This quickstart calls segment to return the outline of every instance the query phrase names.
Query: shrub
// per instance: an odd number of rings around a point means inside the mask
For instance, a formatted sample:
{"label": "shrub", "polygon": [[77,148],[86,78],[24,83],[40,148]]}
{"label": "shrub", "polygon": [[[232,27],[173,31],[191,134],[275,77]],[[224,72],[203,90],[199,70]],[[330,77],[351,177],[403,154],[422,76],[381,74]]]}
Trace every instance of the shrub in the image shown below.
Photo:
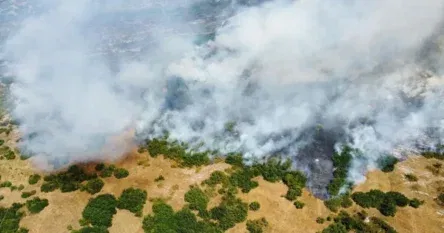
{"label": "shrub", "polygon": [[249,209],[253,211],[256,211],[260,209],[260,203],[256,201],[252,202],[249,204]]}
{"label": "shrub", "polygon": [[332,156],[334,170],[333,175],[333,179],[328,186],[327,189],[330,195],[334,196],[338,195],[341,188],[343,186],[346,184],[346,180],[348,171],[351,163],[353,149],[351,147],[345,146],[342,149],[341,153],[334,153],[333,158]]}
{"label": "shrub", "polygon": [[91,227],[87,226],[75,231],[72,231],[72,233],[109,233],[109,232],[106,227],[100,226],[93,226]]}
{"label": "shrub", "polygon": [[410,201],[406,196],[398,192],[387,192],[386,194],[386,198],[390,198],[390,199],[394,200],[397,206],[404,207],[408,205]]}
{"label": "shrub", "polygon": [[256,175],[253,169],[249,167],[244,168],[236,171],[230,176],[229,180],[232,185],[240,188],[242,192],[247,193],[258,186],[258,182],[250,180],[256,176]]}
{"label": "shrub", "polygon": [[185,193],[185,201],[189,203],[189,208],[193,210],[197,210],[201,213],[205,212],[206,211],[209,200],[208,196],[199,188],[198,187],[194,187]]}
{"label": "shrub", "polygon": [[396,157],[392,156],[388,155],[390,156],[387,156],[383,157],[378,160],[378,164],[382,171],[388,173],[386,172],[391,172],[393,171],[395,166],[399,161]]}
{"label": "shrub", "polygon": [[44,209],[49,204],[47,199],[40,199],[39,197],[35,197],[32,199],[27,201],[26,204],[27,209],[32,213],[38,213]]}
{"label": "shrub", "polygon": [[225,161],[226,163],[236,167],[243,167],[243,158],[242,154],[238,153],[231,153],[227,155]]}
{"label": "shrub", "polygon": [[220,171],[216,171],[212,172],[209,178],[203,182],[205,184],[212,187],[218,184],[222,184],[222,183],[226,184],[228,181],[228,177],[224,172]]}
{"label": "shrub", "polygon": [[296,208],[298,209],[302,209],[305,205],[304,203],[299,201],[296,201],[293,203]]}
{"label": "shrub", "polygon": [[225,196],[223,200],[219,206],[215,207],[210,210],[210,215],[212,219],[218,221],[218,225],[222,230],[226,230],[235,226],[235,224],[245,221],[248,211],[248,204],[243,202],[239,199],[231,196]]}
{"label": "shrub", "polygon": [[54,189],[59,189],[63,192],[70,192],[78,190],[81,186],[80,183],[84,181],[92,179],[97,177],[95,174],[91,175],[86,174],[79,166],[73,165],[67,171],[47,176],[44,177],[44,182],[41,187],[42,192],[48,192],[56,190]]}
{"label": "shrub", "polygon": [[323,233],[346,233],[348,232],[344,225],[337,223],[333,223],[331,224],[326,228],[321,232]]}
{"label": "shrub", "polygon": [[105,164],[101,163],[100,163],[95,166],[95,170],[99,172],[100,171],[101,171],[105,168]]}
{"label": "shrub", "polygon": [[383,214],[385,216],[395,216],[397,210],[396,209],[396,203],[393,199],[387,198],[385,198],[383,202],[381,204],[378,209],[382,215]]}
{"label": "shrub", "polygon": [[93,226],[101,227],[100,226],[108,228],[112,225],[112,220],[113,216],[116,212],[117,201],[113,195],[109,194],[103,194],[96,197],[97,198],[90,199],[88,203],[84,209],[82,213],[83,218],[89,223]]}
{"label": "shrub", "polygon": [[266,180],[270,182],[274,182],[282,180],[284,177],[288,172],[291,167],[291,162],[290,160],[282,161],[280,159],[274,158],[270,158],[266,163],[260,164],[256,164],[254,167],[262,177]]}
{"label": "shrub", "polygon": [[296,200],[296,198],[302,194],[302,190],[300,189],[289,188],[285,196],[286,199],[290,201],[292,201]]}
{"label": "shrub", "polygon": [[5,141],[2,139],[0,139],[0,146],[2,146],[3,145]]}
{"label": "shrub", "polygon": [[418,181],[418,178],[414,175],[410,173],[411,174],[405,174],[404,177],[409,181],[414,182]]}
{"label": "shrub", "polygon": [[396,233],[397,231],[387,223],[384,221],[376,217],[371,217],[370,219],[371,223],[372,223],[377,226],[377,227],[381,229],[386,233]]}
{"label": "shrub", "polygon": [[22,204],[15,203],[10,207],[8,208],[0,207],[0,220],[1,218],[0,231],[2,233],[6,233],[27,232],[20,229],[19,228],[19,223],[23,216],[23,213],[18,210],[24,205]]}
{"label": "shrub", "polygon": [[33,191],[27,192],[23,192],[21,195],[22,198],[27,198],[31,196],[36,194],[36,192],[34,189]]}
{"label": "shrub", "polygon": [[141,215],[143,207],[146,201],[147,197],[147,192],[143,190],[134,188],[128,188],[123,191],[119,199],[118,198],[117,208],[121,209],[125,209],[137,215]]}
{"label": "shrub", "polygon": [[15,153],[11,150],[8,148],[8,150],[2,155],[8,160],[14,160],[16,157]]}
{"label": "shrub", "polygon": [[382,202],[385,198],[385,193],[379,190],[375,190],[373,189],[366,193],[362,192],[356,192],[352,194],[352,198],[354,202],[364,208],[371,208],[369,207],[378,208],[381,204]]}
{"label": "shrub", "polygon": [[165,178],[161,175],[160,174],[157,178],[156,177],[154,181],[157,182],[165,180]]}
{"label": "shrub", "polygon": [[0,184],[0,188],[5,187],[11,187],[12,185],[13,184],[9,181],[5,181],[1,183]]}
{"label": "shrub", "polygon": [[411,200],[410,201],[409,206],[414,207],[412,208],[417,208],[425,202],[423,201],[422,201],[416,198],[415,198]]}
{"label": "shrub", "polygon": [[127,177],[129,174],[128,170],[127,170],[123,168],[118,168],[114,170],[114,175],[117,179],[121,179]]}
{"label": "shrub", "polygon": [[316,220],[317,223],[319,224],[323,224],[325,221],[325,219],[321,217],[318,217]]}
{"label": "shrub", "polygon": [[41,191],[44,192],[51,192],[57,189],[58,187],[56,183],[43,183],[41,187]]}
{"label": "shrub", "polygon": [[104,183],[101,179],[97,178],[94,178],[94,179],[87,181],[86,185],[85,185],[81,188],[91,194],[95,194],[101,191],[104,185]]}
{"label": "shrub", "polygon": [[111,177],[113,174],[115,167],[116,166],[107,166],[109,167],[105,167],[101,170],[100,177],[103,178]]}
{"label": "shrub", "polygon": [[252,220],[248,220],[246,224],[246,229],[247,227],[248,232],[253,233],[262,233],[264,228],[268,226],[268,221],[264,218],[259,218],[261,219]]}
{"label": "shrub", "polygon": [[343,208],[348,208],[352,206],[352,201],[350,198],[349,194],[342,194],[344,195],[337,196],[324,201],[324,205],[330,210],[333,212],[337,212],[341,206]]}

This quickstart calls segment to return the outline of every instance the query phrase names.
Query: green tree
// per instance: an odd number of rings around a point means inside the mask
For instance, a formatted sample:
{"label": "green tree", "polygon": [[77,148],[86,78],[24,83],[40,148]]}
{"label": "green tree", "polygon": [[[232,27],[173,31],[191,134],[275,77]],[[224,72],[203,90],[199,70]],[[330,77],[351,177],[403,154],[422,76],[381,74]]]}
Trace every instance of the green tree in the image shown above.
{"label": "green tree", "polygon": [[47,199],[40,199],[39,197],[35,197],[32,199],[27,201],[26,204],[27,209],[32,213],[38,213],[42,211],[49,203]]}
{"label": "green tree", "polygon": [[147,192],[143,190],[134,188],[128,188],[123,191],[119,199],[118,198],[117,208],[129,210],[130,212],[134,213],[139,216],[142,214],[142,210],[147,198]]}

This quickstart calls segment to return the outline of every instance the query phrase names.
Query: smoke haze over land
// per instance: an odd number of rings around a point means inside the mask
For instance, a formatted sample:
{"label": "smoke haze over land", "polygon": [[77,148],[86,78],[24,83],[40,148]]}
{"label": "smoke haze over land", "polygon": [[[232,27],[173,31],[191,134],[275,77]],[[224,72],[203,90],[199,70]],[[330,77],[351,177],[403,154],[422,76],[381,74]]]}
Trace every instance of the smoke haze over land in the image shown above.
{"label": "smoke haze over land", "polygon": [[[51,161],[74,161],[97,160],[108,138],[136,128],[138,138],[160,137],[166,129],[171,138],[197,145],[204,144],[203,149],[216,149],[221,152],[242,151],[246,158],[259,158],[279,153],[293,159],[296,168],[302,169],[322,187],[331,179],[332,166],[330,158],[334,148],[347,142],[363,152],[354,159],[350,179],[361,180],[367,170],[373,168],[379,157],[398,150],[408,152],[441,143],[444,135],[444,90],[441,77],[443,64],[439,41],[443,26],[444,0],[352,0],[246,1],[179,1],[128,1],[52,0],[35,2],[36,13],[24,13],[2,42],[0,59],[4,60],[6,69],[15,79],[11,86],[12,116],[19,121],[23,135],[22,148]],[[115,155],[123,154],[125,148],[116,148]]]}

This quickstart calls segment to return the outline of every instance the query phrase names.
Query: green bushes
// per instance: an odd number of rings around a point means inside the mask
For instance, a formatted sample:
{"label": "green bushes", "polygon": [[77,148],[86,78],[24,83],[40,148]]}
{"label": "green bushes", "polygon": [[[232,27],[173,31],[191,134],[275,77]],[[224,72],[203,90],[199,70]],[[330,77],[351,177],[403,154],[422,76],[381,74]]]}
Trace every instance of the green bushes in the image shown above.
{"label": "green bushes", "polygon": [[425,202],[423,201],[422,201],[416,198],[415,198],[411,200],[410,201],[409,206],[414,207],[412,208],[417,208]]}
{"label": "green bushes", "polygon": [[7,146],[4,146],[0,148],[0,152],[4,157],[5,158],[8,160],[12,160],[16,158],[16,156],[13,150],[11,150],[11,148]]}
{"label": "green bushes", "polygon": [[385,193],[379,190],[371,190],[367,193],[361,192],[357,192],[352,194],[352,198],[355,202],[357,204],[365,208],[375,208],[379,210],[383,215],[388,216],[394,216],[396,212],[396,206],[404,207],[410,204],[411,200],[410,200],[402,194],[398,192],[389,192]]}
{"label": "green bushes", "polygon": [[90,227],[88,226],[89,227],[84,227],[78,230],[72,231],[72,233],[109,233],[109,232],[106,227],[100,226],[94,226]]}
{"label": "green bushes", "polygon": [[299,201],[295,201],[293,204],[297,209],[301,209],[306,205],[304,203]]}
{"label": "green bushes", "polygon": [[157,182],[165,180],[165,178],[161,175],[160,174],[157,178],[156,177],[154,181]]}
{"label": "green bushes", "polygon": [[205,184],[211,187],[213,187],[218,184],[227,184],[228,180],[228,177],[224,172],[220,171],[214,171],[207,180],[206,180],[202,183]]}
{"label": "green bushes", "polygon": [[252,220],[248,220],[246,224],[246,229],[247,227],[248,232],[253,233],[263,233],[264,231],[263,229],[267,227],[268,225],[268,221],[264,218],[259,218],[261,219]]}
{"label": "green bushes", "polygon": [[323,224],[325,221],[325,219],[321,217],[317,217],[316,222],[319,224]]}
{"label": "green bushes", "polygon": [[231,153],[226,156],[225,161],[226,163],[236,167],[243,167],[243,157],[241,153]]}
{"label": "green bushes", "polygon": [[38,182],[41,178],[41,176],[37,174],[33,174],[35,175],[30,175],[28,179],[28,183],[31,185],[33,185],[37,183],[38,183]]}
{"label": "green bushes", "polygon": [[18,211],[24,205],[22,204],[15,203],[10,207],[8,208],[0,207],[0,217],[1,221],[0,226],[0,233],[5,233],[26,232],[26,229],[19,229],[19,225],[21,220],[23,216],[23,212]]}
{"label": "green bushes", "polygon": [[249,209],[253,211],[256,211],[260,209],[260,203],[256,201],[252,202],[249,204]]}
{"label": "green bushes", "polygon": [[105,165],[106,164],[100,163],[95,166],[95,170],[98,172],[102,171],[105,167]]}
{"label": "green bushes", "polygon": [[338,195],[340,190],[346,183],[347,174],[351,163],[353,149],[351,147],[345,146],[342,149],[341,153],[335,153],[332,158],[334,170],[333,175],[333,179],[328,186],[327,189],[330,195],[334,196]]}
{"label": "green bushes", "polygon": [[127,177],[129,174],[128,170],[127,170],[123,168],[118,168],[114,170],[114,175],[117,179],[121,179]]}
{"label": "green bushes", "polygon": [[21,195],[22,198],[27,198],[36,194],[36,192],[34,189],[33,191],[27,192],[23,192]]}
{"label": "green bushes", "polygon": [[209,202],[210,200],[208,197],[200,188],[196,187],[192,187],[190,190],[185,193],[185,201],[189,203],[189,208],[192,210],[198,210],[200,215],[205,215],[206,210]]}
{"label": "green bushes", "polygon": [[44,177],[44,182],[41,187],[41,192],[50,192],[59,189],[63,192],[70,192],[78,190],[81,186],[80,183],[87,180],[93,179],[97,177],[95,174],[90,175],[85,173],[79,166],[73,165],[65,172],[62,172],[58,174],[49,175]]}
{"label": "green bushes", "polygon": [[333,233],[344,232],[342,233],[351,232],[378,232],[393,233],[397,232],[389,225],[385,222],[378,218],[372,217],[368,223],[364,221],[366,218],[366,214],[359,213],[351,217],[347,212],[341,211],[334,219],[334,223],[331,224],[321,232],[323,233]]}
{"label": "green bushes", "polygon": [[196,233],[200,232],[205,233],[221,233],[222,231],[217,228],[214,224],[208,221],[198,221],[196,217],[189,209],[185,208],[175,213],[172,208],[172,207],[161,201],[153,203],[152,209],[154,213],[145,217],[143,221],[143,228],[146,233]]}
{"label": "green bushes", "polygon": [[116,208],[117,202],[116,198],[110,194],[103,194],[96,197],[97,198],[90,199],[84,210],[83,209],[82,215],[85,221],[93,226],[98,227],[102,227],[109,228],[112,224],[112,220],[113,216],[116,212]]}
{"label": "green bushes", "polygon": [[209,164],[210,160],[208,151],[204,152],[196,152],[188,149],[188,145],[184,143],[180,143],[177,141],[169,141],[167,136],[161,138],[157,138],[150,140],[146,141],[146,147],[149,152],[150,156],[155,157],[162,154],[167,158],[177,161],[181,166],[188,167],[198,166],[205,165]]}
{"label": "green bushes", "polygon": [[88,181],[87,181],[86,185],[82,186],[82,191],[86,191],[91,194],[95,194],[101,191],[104,185],[104,183],[101,179],[97,178],[95,178]]}
{"label": "green bushes", "polygon": [[253,178],[257,176],[254,170],[250,167],[246,167],[241,169],[240,169],[231,174],[230,179],[229,177],[230,184],[241,189],[242,192],[247,193],[258,186],[258,182],[250,180]]}
{"label": "green bushes", "polygon": [[391,172],[393,171],[395,166],[399,161],[396,157],[392,156],[388,155],[390,156],[387,156],[383,157],[378,160],[378,164],[381,170],[382,171],[388,173],[386,172]]}
{"label": "green bushes", "polygon": [[12,185],[13,184],[9,181],[5,181],[1,183],[0,184],[0,188],[7,187],[11,187]]}
{"label": "green bushes", "polygon": [[239,199],[232,196],[225,196],[219,206],[215,207],[210,210],[210,215],[212,219],[217,221],[218,227],[224,231],[235,226],[235,224],[245,221],[248,211],[248,204],[243,202]]}
{"label": "green bushes", "polygon": [[404,176],[407,180],[411,182],[415,182],[418,181],[418,178],[414,175],[410,173],[409,174],[405,174]]}
{"label": "green bushes", "polygon": [[323,233],[346,233],[348,232],[346,228],[342,224],[334,223],[332,224],[331,224],[326,228],[321,232]]}
{"label": "green bushes", "polygon": [[102,178],[112,177],[110,176],[112,176],[115,169],[115,166],[113,165],[111,165],[107,167],[106,166],[103,168],[102,169],[99,176]]}
{"label": "green bushes", "polygon": [[348,193],[346,194],[340,195],[336,197],[334,197],[324,201],[324,205],[330,210],[333,212],[337,212],[341,207],[343,208],[347,208],[351,207],[353,203]]}
{"label": "green bushes", "polygon": [[26,204],[27,209],[32,213],[38,213],[44,209],[49,204],[47,199],[40,199],[39,197],[35,197],[32,199],[27,201]]}
{"label": "green bushes", "polygon": [[306,178],[301,172],[297,171],[289,171],[291,172],[286,172],[282,179],[284,183],[288,186],[288,190],[285,196],[288,200],[292,201],[294,200],[298,197],[302,195],[302,190],[305,186],[306,182]]}
{"label": "green bushes", "polygon": [[134,213],[138,216],[141,216],[143,207],[146,201],[147,197],[147,192],[143,190],[134,188],[128,188],[123,191],[119,199],[118,198],[117,208],[129,210],[130,212]]}

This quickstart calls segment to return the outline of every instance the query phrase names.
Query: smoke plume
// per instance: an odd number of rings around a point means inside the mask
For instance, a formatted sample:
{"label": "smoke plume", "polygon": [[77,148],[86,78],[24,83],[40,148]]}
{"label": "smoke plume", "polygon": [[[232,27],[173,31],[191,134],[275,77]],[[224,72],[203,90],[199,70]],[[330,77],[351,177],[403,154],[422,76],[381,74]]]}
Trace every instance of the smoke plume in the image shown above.
{"label": "smoke plume", "polygon": [[[443,63],[440,44],[443,27],[444,2],[440,0],[357,0],[239,1],[231,0],[173,1],[115,0],[111,1],[73,0],[36,1],[18,13],[0,18],[5,21],[3,27],[11,25],[0,38],[4,37],[1,48],[5,69],[14,79],[10,87],[12,116],[18,120],[22,136],[21,147],[46,160],[62,164],[71,161],[97,160],[122,154],[126,148],[117,148],[111,153],[100,153],[109,138],[136,128],[137,139],[157,137],[168,131],[171,138],[225,153],[235,151],[242,151],[246,158],[260,158],[280,154],[292,159],[296,168],[303,169],[309,176],[311,188],[322,193],[331,176],[332,169],[331,156],[334,150],[347,143],[361,150],[362,154],[356,155],[349,176],[353,180],[362,180],[366,171],[375,167],[375,161],[388,153],[403,157],[419,149],[441,143],[444,135],[444,90],[441,76]],[[1,3],[4,7],[17,2],[12,0]]]}

